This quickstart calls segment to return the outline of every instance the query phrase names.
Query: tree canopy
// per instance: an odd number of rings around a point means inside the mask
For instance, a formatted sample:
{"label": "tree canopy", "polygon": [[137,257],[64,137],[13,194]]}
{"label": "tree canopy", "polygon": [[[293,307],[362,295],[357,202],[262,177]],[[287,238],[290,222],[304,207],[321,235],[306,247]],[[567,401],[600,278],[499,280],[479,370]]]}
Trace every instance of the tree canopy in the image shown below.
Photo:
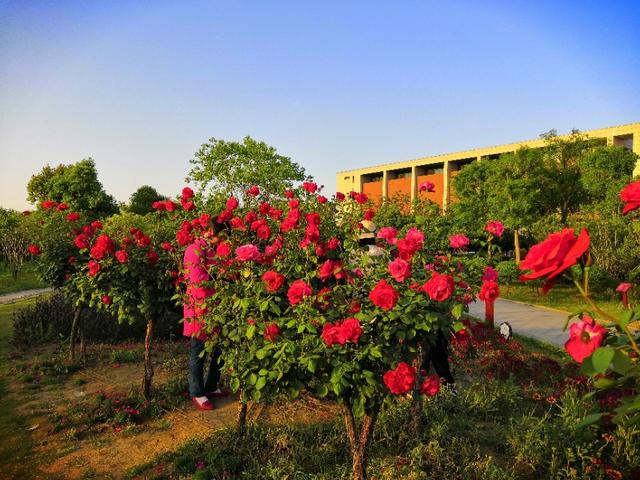
{"label": "tree canopy", "polygon": [[91,213],[96,216],[106,216],[117,212],[118,208],[115,200],[111,195],[107,194],[99,180],[94,160],[87,158],[75,163],[67,165],[61,164],[55,167],[47,165],[38,173],[32,176],[27,186],[28,200],[33,203],[39,203],[43,201],[50,200],[60,203],[64,202],[73,210]]}
{"label": "tree canopy", "polygon": [[295,181],[301,181],[305,179],[305,169],[287,157],[279,155],[274,147],[246,136],[241,142],[229,142],[212,138],[197,151],[194,158],[190,161],[192,168],[187,177],[187,181],[195,183],[200,193],[206,196],[225,195],[239,195],[254,184],[263,191],[278,194],[291,187]]}
{"label": "tree canopy", "polygon": [[142,215],[153,212],[152,203],[157,201],[166,200],[165,196],[160,194],[156,189],[148,185],[143,185],[136,190],[131,196],[128,208],[130,212]]}

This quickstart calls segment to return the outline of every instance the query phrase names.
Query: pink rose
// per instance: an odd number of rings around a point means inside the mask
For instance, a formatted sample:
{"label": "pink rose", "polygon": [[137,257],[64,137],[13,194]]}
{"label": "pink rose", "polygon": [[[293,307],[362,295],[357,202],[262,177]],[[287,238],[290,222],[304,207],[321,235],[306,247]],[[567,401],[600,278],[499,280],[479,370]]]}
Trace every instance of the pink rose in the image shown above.
{"label": "pink rose", "polygon": [[260,258],[260,254],[259,250],[255,245],[251,244],[247,244],[236,248],[235,253],[237,260],[242,261],[252,261],[256,260]]}
{"label": "pink rose", "polygon": [[449,237],[449,243],[451,248],[458,249],[463,249],[468,246],[470,242],[468,237],[462,234],[456,234]]}
{"label": "pink rose", "polygon": [[402,282],[408,278],[411,274],[411,265],[406,261],[398,257],[393,261],[389,263],[388,268],[390,273],[397,282]]}

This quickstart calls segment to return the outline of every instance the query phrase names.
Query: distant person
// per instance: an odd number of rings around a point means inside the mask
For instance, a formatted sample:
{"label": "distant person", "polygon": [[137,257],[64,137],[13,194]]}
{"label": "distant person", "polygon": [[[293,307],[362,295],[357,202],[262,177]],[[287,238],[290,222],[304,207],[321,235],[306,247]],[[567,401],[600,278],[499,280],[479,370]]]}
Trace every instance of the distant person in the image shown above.
{"label": "distant person", "polygon": [[217,231],[210,230],[186,248],[184,259],[185,280],[187,284],[186,294],[188,299],[183,306],[184,315],[183,334],[191,339],[188,379],[190,396],[195,407],[201,410],[211,410],[215,408],[209,397],[218,397],[227,396],[230,392],[219,389],[220,373],[220,350],[216,347],[210,355],[209,366],[205,380],[204,376],[205,356],[200,354],[204,351],[207,334],[203,331],[203,324],[201,318],[206,312],[205,300],[216,292],[212,289],[201,284],[211,280],[208,269],[214,262],[214,253],[211,247],[219,241],[216,233],[222,228],[216,223]]}

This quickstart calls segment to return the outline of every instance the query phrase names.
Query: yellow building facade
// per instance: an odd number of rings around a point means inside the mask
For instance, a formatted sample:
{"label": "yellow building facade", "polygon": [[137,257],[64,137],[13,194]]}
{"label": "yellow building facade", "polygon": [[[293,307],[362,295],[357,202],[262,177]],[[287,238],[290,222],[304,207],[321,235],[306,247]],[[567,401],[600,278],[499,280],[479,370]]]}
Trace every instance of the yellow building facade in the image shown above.
{"label": "yellow building facade", "polygon": [[[399,193],[409,195],[412,200],[416,198],[428,198],[444,208],[452,201],[451,180],[466,165],[472,162],[493,159],[504,153],[514,152],[522,147],[539,148],[546,145],[544,138],[513,143],[421,158],[338,172],[336,176],[336,191],[346,193],[352,191],[365,193],[375,201],[385,197],[391,197]],[[589,138],[606,140],[607,144],[625,147],[640,155],[640,123],[629,124],[581,132]],[[435,192],[419,192],[419,184],[430,180],[435,186]],[[634,174],[640,173],[640,165],[637,165]],[[569,135],[564,135],[559,138],[568,138]]]}

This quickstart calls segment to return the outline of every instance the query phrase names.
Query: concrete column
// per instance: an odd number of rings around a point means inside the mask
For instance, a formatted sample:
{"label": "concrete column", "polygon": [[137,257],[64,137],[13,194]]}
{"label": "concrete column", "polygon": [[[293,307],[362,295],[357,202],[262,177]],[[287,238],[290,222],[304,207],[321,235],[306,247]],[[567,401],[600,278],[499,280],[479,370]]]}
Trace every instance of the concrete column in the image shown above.
{"label": "concrete column", "polygon": [[613,146],[614,144],[614,136],[612,135],[608,135],[606,139],[607,145],[608,146]]}
{"label": "concrete column", "polygon": [[416,166],[412,166],[411,169],[411,199],[412,203],[416,198],[417,194],[417,170]]}
{"label": "concrete column", "polygon": [[449,203],[450,197],[449,193],[450,184],[449,177],[450,171],[449,166],[449,162],[448,160],[444,162],[443,173],[443,193],[442,191],[443,199],[442,204],[443,208],[443,212],[445,211]]}
{"label": "concrete column", "polygon": [[383,172],[383,177],[382,194],[383,198],[387,198],[388,194],[387,184],[388,180],[388,172],[389,171],[385,170]]}
{"label": "concrete column", "polygon": [[[640,128],[632,132],[633,137],[632,138],[632,151],[640,157]],[[640,158],[637,162],[633,172],[633,176],[636,177],[640,175]]]}

